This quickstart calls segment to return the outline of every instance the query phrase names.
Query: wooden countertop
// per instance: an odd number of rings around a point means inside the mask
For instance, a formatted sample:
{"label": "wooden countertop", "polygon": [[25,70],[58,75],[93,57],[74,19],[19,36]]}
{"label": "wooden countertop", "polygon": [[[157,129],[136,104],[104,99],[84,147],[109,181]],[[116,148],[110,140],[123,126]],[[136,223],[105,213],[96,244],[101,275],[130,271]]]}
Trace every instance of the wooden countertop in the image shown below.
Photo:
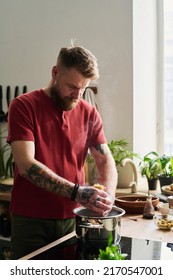
{"label": "wooden countertop", "polygon": [[58,239],[51,243],[27,255],[26,255],[19,259],[20,260],[27,260],[32,258],[46,251],[47,250],[48,250],[62,243],[71,238],[76,236],[76,232],[74,231],[70,233],[59,239]]}
{"label": "wooden countertop", "polygon": [[[155,224],[153,219],[151,220],[143,219],[142,215],[125,214],[121,219],[121,235],[125,237],[130,237],[139,239],[156,241],[169,243],[168,242],[172,243],[173,241],[173,230],[167,231],[161,230],[157,228]],[[20,259],[29,259],[65,241],[72,237],[77,233],[73,232],[72,233],[61,238],[51,243],[28,255]],[[0,200],[5,200],[10,201],[11,199],[11,193],[9,192],[0,192]],[[116,197],[117,196],[126,194],[130,194],[130,190],[128,189],[126,190],[118,189]],[[147,193],[147,188],[145,187],[144,189],[140,189],[140,192],[138,189],[138,193],[142,194]],[[152,192],[153,195],[157,193],[160,193],[160,189],[157,190]]]}
{"label": "wooden countertop", "polygon": [[11,201],[11,192],[9,191],[10,192],[0,191],[0,200],[7,201]]}
{"label": "wooden countertop", "polygon": [[122,236],[135,238],[155,241],[168,242],[172,243],[173,241],[173,230],[168,231],[166,230],[161,230],[157,228],[155,224],[153,219],[149,220],[150,219],[143,219],[142,215],[124,215],[121,220],[121,234]]}

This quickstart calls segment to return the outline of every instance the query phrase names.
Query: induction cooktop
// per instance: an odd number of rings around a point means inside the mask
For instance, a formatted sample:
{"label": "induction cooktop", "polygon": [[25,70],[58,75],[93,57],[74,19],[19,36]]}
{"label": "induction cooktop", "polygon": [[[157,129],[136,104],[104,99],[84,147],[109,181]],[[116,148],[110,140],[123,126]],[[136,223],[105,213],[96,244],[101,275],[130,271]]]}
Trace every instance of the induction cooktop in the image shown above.
{"label": "induction cooktop", "polygon": [[[122,236],[119,244],[119,248],[121,252],[127,254],[126,260],[173,260],[173,243],[160,242],[156,241],[148,240],[126,237]],[[93,260],[98,258],[99,248],[87,244],[80,239],[74,237],[46,251],[31,258],[33,260]]]}

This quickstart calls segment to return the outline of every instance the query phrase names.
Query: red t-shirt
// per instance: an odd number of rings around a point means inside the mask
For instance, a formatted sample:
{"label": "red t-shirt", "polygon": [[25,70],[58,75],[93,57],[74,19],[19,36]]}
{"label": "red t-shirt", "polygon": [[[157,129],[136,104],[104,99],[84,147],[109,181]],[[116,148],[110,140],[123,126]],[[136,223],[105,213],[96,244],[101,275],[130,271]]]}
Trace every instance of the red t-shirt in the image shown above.
{"label": "red t-shirt", "polygon": [[[96,108],[85,101],[81,100],[74,110],[67,111],[63,111],[57,108],[51,99],[41,90],[32,92],[21,95],[13,100],[10,104],[8,119],[9,125],[9,132],[7,140],[9,143],[17,140],[34,141],[35,145],[35,159],[44,164],[57,174],[72,182],[82,185],[85,183],[84,172],[84,163],[87,153],[89,147],[106,142],[103,130],[101,118]],[[25,216],[43,218],[57,219],[74,217],[72,210],[79,205],[68,198],[61,197],[56,194],[48,192],[33,184],[19,174],[16,166],[15,168],[14,185],[12,193],[11,208],[12,213]]]}

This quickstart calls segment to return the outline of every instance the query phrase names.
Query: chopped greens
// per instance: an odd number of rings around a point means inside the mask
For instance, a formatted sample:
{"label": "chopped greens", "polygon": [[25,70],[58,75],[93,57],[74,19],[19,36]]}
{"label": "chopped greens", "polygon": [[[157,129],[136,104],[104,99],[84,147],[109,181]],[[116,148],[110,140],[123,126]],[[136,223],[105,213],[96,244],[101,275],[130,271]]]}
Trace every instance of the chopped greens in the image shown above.
{"label": "chopped greens", "polygon": [[127,254],[124,254],[120,253],[119,248],[119,246],[117,245],[113,245],[112,243],[113,239],[112,232],[109,236],[108,241],[108,246],[104,249],[106,250],[102,249],[99,249],[98,261],[99,260],[124,260],[126,258]]}

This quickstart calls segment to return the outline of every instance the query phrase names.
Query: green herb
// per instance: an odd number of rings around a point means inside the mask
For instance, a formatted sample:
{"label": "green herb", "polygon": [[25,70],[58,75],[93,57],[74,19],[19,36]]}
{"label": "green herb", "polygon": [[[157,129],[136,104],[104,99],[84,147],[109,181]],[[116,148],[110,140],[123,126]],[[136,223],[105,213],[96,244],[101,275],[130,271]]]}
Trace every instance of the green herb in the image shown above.
{"label": "green herb", "polygon": [[128,142],[124,139],[120,139],[122,140],[112,140],[109,144],[108,142],[108,146],[111,152],[113,157],[116,164],[116,165],[121,164],[122,160],[126,158],[134,159],[133,158],[133,157],[140,158],[140,155],[131,151],[127,150]]}
{"label": "green herb", "polygon": [[148,179],[157,179],[159,174],[161,173],[162,168],[161,163],[159,157],[159,156],[156,152],[152,151],[153,152],[150,152],[146,155],[144,157],[140,163],[139,164],[141,172],[141,175],[147,178]]}
{"label": "green herb", "polygon": [[7,128],[1,131],[1,127],[0,127],[0,178],[2,179],[6,179],[14,176],[13,170],[14,168],[14,161],[11,149],[11,145],[3,141],[1,141],[3,139],[5,140],[7,137]]}
{"label": "green herb", "polygon": [[13,177],[13,169],[14,161],[13,156],[11,151],[11,147],[8,143],[1,147],[0,149],[0,177],[4,178],[5,179],[11,177]]}
{"label": "green herb", "polygon": [[108,241],[108,246],[104,249],[106,250],[100,249],[99,250],[98,260],[124,260],[126,258],[127,254],[124,254],[120,253],[119,248],[119,246],[117,245],[113,245],[112,243],[113,239],[112,232],[109,236]]}

